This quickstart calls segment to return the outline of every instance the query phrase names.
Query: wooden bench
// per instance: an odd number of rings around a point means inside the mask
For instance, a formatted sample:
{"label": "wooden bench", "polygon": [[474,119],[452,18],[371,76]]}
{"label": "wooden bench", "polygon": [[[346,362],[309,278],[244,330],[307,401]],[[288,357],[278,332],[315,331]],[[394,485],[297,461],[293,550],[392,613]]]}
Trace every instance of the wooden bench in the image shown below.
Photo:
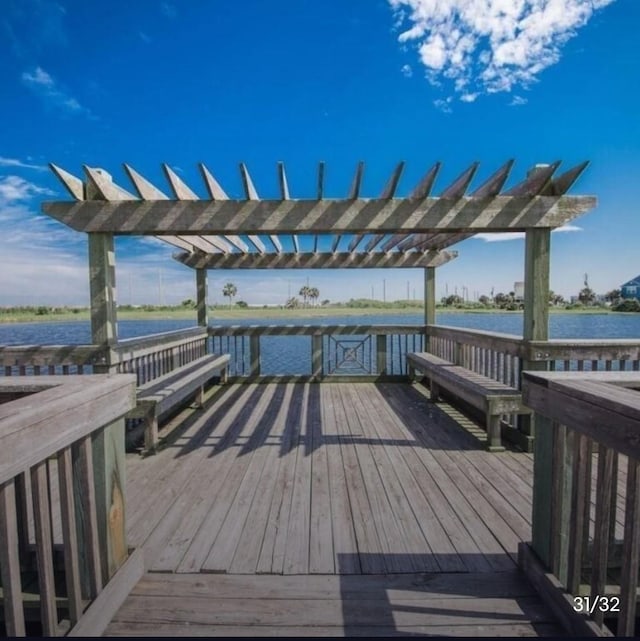
{"label": "wooden bench", "polygon": [[144,439],[145,451],[150,452],[154,451],[158,443],[158,420],[169,411],[191,396],[196,394],[196,403],[201,406],[203,401],[204,386],[213,376],[220,375],[221,382],[226,382],[228,364],[230,360],[230,354],[213,354],[200,357],[162,376],[145,383],[137,388],[137,406],[127,414],[127,418],[144,418]]}
{"label": "wooden bench", "polygon": [[429,353],[407,353],[407,362],[410,378],[414,379],[416,371],[421,372],[430,382],[431,397],[434,402],[439,400],[441,387],[485,413],[489,451],[503,451],[501,432],[501,416],[505,414],[530,414],[531,410],[523,405],[521,391],[452,363]]}

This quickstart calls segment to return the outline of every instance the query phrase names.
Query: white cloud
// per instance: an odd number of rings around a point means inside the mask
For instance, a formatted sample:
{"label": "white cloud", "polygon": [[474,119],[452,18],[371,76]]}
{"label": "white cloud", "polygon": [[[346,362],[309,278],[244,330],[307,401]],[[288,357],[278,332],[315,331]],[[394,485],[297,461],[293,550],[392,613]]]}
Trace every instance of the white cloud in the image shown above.
{"label": "white cloud", "polygon": [[[486,242],[501,242],[521,239],[525,238],[525,232],[505,232],[503,233],[481,233],[477,234],[472,238],[483,240]],[[571,224],[567,224],[552,230],[552,233],[565,233],[578,232],[582,231],[582,228]]]}
{"label": "white cloud", "polygon": [[0,207],[9,205],[16,201],[24,201],[38,195],[52,195],[55,193],[46,188],[41,187],[18,176],[12,175],[0,177]]}
{"label": "white cloud", "polygon": [[139,33],[140,40],[141,39],[144,43],[149,44],[150,44],[152,40],[150,36],[149,36],[145,33],[141,31]]}
{"label": "white cloud", "polygon": [[413,76],[413,72],[412,68],[409,64],[405,64],[401,69],[401,71],[404,76],[404,77],[409,78]]}
{"label": "white cloud", "polygon": [[91,119],[97,119],[89,109],[80,104],[78,100],[61,89],[51,75],[39,66],[32,70],[23,72],[21,77],[24,84],[46,102],[68,114],[85,116]]}
{"label": "white cloud", "polygon": [[509,106],[521,106],[528,103],[528,99],[518,95],[515,95],[509,104]]}
{"label": "white cloud", "polygon": [[451,104],[453,98],[450,96],[445,99],[436,99],[433,103],[435,107],[444,113],[452,113]]}
{"label": "white cloud", "polygon": [[421,63],[427,68],[427,78],[435,85],[445,80],[453,84],[455,92],[467,97],[481,93],[511,92],[515,87],[526,87],[536,81],[540,72],[559,61],[562,47],[582,27],[589,21],[595,11],[611,4],[613,0],[387,0],[394,11],[397,29],[405,28],[398,37],[399,43],[416,42]]}
{"label": "white cloud", "polygon": [[47,168],[44,166],[22,161],[18,159],[11,158],[5,157],[0,156],[0,167],[10,167],[26,169],[31,169],[39,171],[45,171]]}

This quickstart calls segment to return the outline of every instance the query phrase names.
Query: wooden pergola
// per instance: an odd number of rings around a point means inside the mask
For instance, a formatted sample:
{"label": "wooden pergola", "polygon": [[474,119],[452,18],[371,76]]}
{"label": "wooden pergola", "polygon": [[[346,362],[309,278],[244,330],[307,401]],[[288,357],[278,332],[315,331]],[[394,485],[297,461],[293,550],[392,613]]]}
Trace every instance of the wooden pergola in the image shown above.
{"label": "wooden pergola", "polygon": [[[511,159],[470,193],[466,194],[479,165],[475,162],[437,196],[431,195],[441,163],[432,166],[409,195],[400,198],[395,194],[405,163],[398,164],[378,198],[364,198],[361,193],[364,164],[359,162],[347,198],[326,198],[324,187],[325,165],[319,164],[315,197],[297,200],[291,196],[283,163],[277,164],[280,199],[261,199],[244,162],[239,165],[246,198],[236,200],[229,197],[205,165],[199,165],[209,198],[201,199],[169,166],[163,166],[172,193],[170,197],[128,165],[123,165],[138,195],[116,185],[104,170],[84,167],[85,181],[52,164],[51,168],[76,202],[44,202],[43,212],[75,230],[88,233],[91,280],[92,336],[94,344],[117,343],[116,325],[114,235],[154,236],[182,250],[173,258],[196,270],[198,325],[207,326],[207,269],[423,268],[425,272],[425,324],[435,323],[435,269],[458,255],[448,248],[480,232],[526,232],[524,339],[547,341],[550,232],[596,206],[596,197],[566,195],[588,163],[582,163],[555,177],[560,162],[534,166],[522,181],[506,191],[502,190],[513,165]],[[331,236],[331,251],[319,250],[319,237]]]}

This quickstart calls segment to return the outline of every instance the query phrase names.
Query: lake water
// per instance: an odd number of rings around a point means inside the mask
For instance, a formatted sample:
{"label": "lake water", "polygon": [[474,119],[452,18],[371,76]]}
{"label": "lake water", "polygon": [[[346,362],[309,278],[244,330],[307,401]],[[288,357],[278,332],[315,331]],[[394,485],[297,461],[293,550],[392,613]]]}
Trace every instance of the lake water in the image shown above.
{"label": "lake water", "polygon": [[[555,313],[550,315],[550,337],[559,339],[568,338],[602,338],[613,339],[617,338],[640,339],[640,314],[589,314]],[[76,344],[91,343],[89,321],[61,322],[18,323],[0,325],[0,345],[51,344]],[[422,314],[408,315],[368,315],[364,314],[356,316],[330,316],[319,318],[237,319],[225,321],[210,320],[211,324],[224,325],[312,324],[317,325],[348,324],[397,324],[418,325],[423,323]],[[436,320],[437,324],[521,335],[523,318],[521,313],[446,313],[437,313]],[[123,320],[118,322],[120,338],[129,338],[195,326],[195,320],[181,319],[161,320]]]}

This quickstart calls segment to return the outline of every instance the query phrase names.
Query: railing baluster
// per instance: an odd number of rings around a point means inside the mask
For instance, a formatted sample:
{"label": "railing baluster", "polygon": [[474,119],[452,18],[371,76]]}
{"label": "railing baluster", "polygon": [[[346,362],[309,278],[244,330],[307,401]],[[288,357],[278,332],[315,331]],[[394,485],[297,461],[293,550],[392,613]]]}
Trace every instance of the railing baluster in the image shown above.
{"label": "railing baluster", "polygon": [[93,467],[93,459],[92,440],[90,436],[82,439],[72,449],[74,461],[74,468],[77,468],[77,473],[73,475],[76,486],[77,510],[80,514],[80,520],[83,529],[84,553],[86,565],[86,582],[87,596],[94,599],[103,587],[97,520],[95,486]]}
{"label": "railing baluster", "polygon": [[71,625],[75,624],[79,619],[82,613],[82,596],[80,578],[80,569],[79,550],[77,534],[73,483],[73,466],[71,448],[65,448],[58,455],[58,466],[64,551],[65,575],[69,608],[69,613]]}
{"label": "railing baluster", "polygon": [[16,500],[14,479],[0,485],[0,567],[3,590],[3,600],[4,616],[7,636],[12,637],[25,636],[25,626],[20,569],[19,538],[19,523]]}
{"label": "railing baluster", "polygon": [[51,507],[49,497],[47,471],[47,461],[42,461],[34,466],[31,471],[31,478],[34,518],[39,590],[40,594],[40,601],[41,621],[45,636],[56,636],[58,623],[57,614],[53,562],[53,544],[50,520]]}
{"label": "railing baluster", "polygon": [[569,544],[569,554],[567,588],[571,594],[578,594],[581,576],[584,538],[584,521],[589,517],[585,513],[585,493],[590,492],[590,479],[587,479],[587,462],[588,448],[587,437],[573,430],[570,437],[573,445],[573,463],[571,508]]}
{"label": "railing baluster", "polygon": [[[610,518],[611,498],[611,491],[618,491],[614,484],[613,470],[614,466],[615,451],[600,444],[598,448],[598,467],[595,522],[593,552],[593,565],[591,581],[591,597],[592,601],[601,595],[605,594],[606,579],[608,563]],[[598,607],[593,617],[599,625],[603,624],[604,614]]]}
{"label": "railing baluster", "polygon": [[621,613],[618,624],[618,635],[631,637],[635,635],[637,594],[640,553],[640,462],[629,459],[627,473],[625,522],[624,529],[623,557],[624,561],[622,569],[620,594],[621,602]]}

